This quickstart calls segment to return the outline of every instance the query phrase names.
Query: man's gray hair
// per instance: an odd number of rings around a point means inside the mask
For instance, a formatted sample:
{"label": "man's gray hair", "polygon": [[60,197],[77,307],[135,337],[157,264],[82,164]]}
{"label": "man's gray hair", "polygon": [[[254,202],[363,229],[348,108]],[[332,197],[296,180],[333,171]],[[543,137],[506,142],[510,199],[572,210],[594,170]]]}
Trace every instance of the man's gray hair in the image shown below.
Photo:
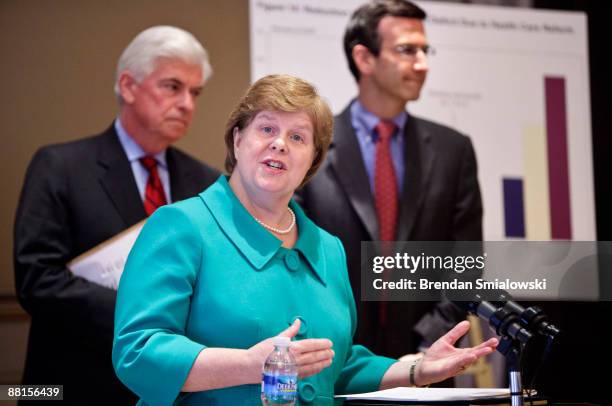
{"label": "man's gray hair", "polygon": [[119,80],[122,72],[129,71],[137,81],[141,81],[148,75],[154,71],[156,62],[160,58],[178,59],[186,63],[201,66],[202,70],[202,85],[211,77],[212,71],[207,52],[198,40],[190,33],[182,29],[171,26],[154,26],[143,31],[136,36],[125,49],[119,59],[117,66],[114,90],[120,102],[121,98],[119,86]]}

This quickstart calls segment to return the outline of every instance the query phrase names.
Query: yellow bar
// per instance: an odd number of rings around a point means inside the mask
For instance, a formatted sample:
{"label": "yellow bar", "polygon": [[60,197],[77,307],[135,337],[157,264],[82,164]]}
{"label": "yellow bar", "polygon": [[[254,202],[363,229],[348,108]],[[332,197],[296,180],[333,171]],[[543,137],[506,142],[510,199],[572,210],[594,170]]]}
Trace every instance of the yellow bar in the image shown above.
{"label": "yellow bar", "polygon": [[549,190],[548,179],[548,161],[545,128],[541,125],[529,125],[523,127],[524,196],[525,203],[525,228],[527,240],[551,240],[551,235]]}

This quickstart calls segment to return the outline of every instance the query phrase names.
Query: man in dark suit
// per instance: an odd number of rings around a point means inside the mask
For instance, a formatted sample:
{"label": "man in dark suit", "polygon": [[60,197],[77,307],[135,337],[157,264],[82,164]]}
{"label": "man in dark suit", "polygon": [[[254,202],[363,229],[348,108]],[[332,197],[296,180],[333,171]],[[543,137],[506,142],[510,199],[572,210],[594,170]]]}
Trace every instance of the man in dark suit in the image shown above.
{"label": "man in dark suit", "polygon": [[418,98],[428,70],[427,55],[429,48],[423,25],[426,13],[413,3],[401,0],[381,0],[362,5],[352,16],[345,32],[344,47],[350,69],[358,84],[359,96],[335,119],[334,138],[325,163],[317,174],[301,191],[300,198],[309,215],[323,228],[338,236],[346,249],[350,278],[358,306],[359,322],[355,340],[378,353],[394,357],[413,352],[432,343],[465,315],[449,303],[417,302],[361,302],[360,241],[410,240],[427,241],[482,240],[482,209],[474,150],[468,138],[449,128],[411,115],[406,110],[406,104]]}
{"label": "man in dark suit", "polygon": [[125,49],[118,63],[115,91],[119,100],[120,114],[113,124],[101,134],[76,141],[41,148],[34,156],[28,168],[15,220],[14,251],[16,287],[20,303],[32,317],[23,384],[63,384],[65,404],[134,404],[138,399],[116,379],[111,360],[116,291],[77,277],[68,270],[66,264],[72,259],[143,219],[160,205],[194,196],[216,180],[218,172],[170,145],[184,135],[192,119],[196,99],[211,72],[206,51],[190,33],[174,27],[156,26],[141,32]]}

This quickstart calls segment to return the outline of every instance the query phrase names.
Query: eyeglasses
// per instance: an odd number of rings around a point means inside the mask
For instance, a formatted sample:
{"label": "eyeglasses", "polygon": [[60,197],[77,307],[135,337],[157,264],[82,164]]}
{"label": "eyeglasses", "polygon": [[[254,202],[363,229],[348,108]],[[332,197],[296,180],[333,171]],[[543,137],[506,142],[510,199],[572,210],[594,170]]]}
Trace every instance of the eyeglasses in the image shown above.
{"label": "eyeglasses", "polygon": [[430,56],[435,54],[435,50],[430,45],[426,45],[404,44],[399,44],[392,48],[394,52],[403,56],[411,58],[415,58],[419,50],[423,52],[424,56]]}

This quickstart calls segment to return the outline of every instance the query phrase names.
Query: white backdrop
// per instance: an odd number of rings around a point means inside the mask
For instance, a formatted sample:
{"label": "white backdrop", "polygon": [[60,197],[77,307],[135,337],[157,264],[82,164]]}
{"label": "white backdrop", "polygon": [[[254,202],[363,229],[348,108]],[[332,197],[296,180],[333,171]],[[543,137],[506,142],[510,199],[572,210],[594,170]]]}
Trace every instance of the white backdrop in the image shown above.
{"label": "white backdrop", "polygon": [[[420,5],[427,11],[426,28],[429,40],[437,52],[430,59],[430,72],[419,102],[409,103],[409,112],[452,126],[471,137],[476,150],[485,211],[484,228],[486,240],[505,240],[502,178],[519,178],[523,180],[526,239],[550,240],[549,202],[548,198],[544,77],[562,77],[565,82],[567,121],[568,162],[572,240],[596,240],[592,165],[586,17],[583,13],[542,11],[484,6],[445,4],[421,1]],[[347,66],[342,46],[342,35],[350,14],[364,0],[250,0],[251,46],[251,64],[252,80],[271,73],[289,73],[311,81],[328,100],[336,114],[356,95],[356,87]]]}

